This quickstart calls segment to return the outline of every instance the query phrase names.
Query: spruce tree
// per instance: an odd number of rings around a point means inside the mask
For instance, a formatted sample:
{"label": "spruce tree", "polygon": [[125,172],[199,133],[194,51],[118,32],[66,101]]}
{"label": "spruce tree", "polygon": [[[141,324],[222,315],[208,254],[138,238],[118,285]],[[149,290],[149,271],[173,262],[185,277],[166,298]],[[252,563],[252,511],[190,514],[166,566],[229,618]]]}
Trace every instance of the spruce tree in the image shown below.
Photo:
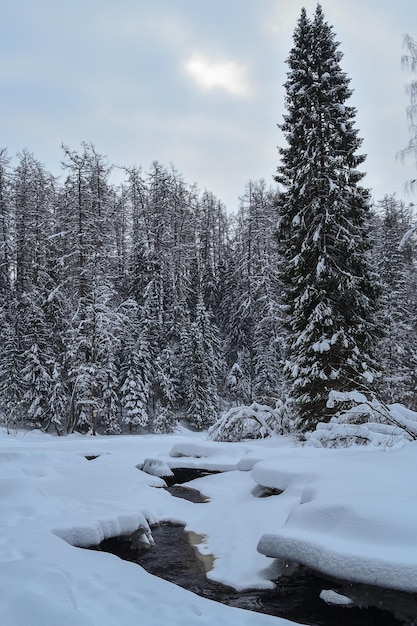
{"label": "spruce tree", "polygon": [[4,318],[2,321],[2,336],[0,356],[0,407],[2,414],[1,421],[10,426],[20,421],[24,415],[23,404],[23,382],[22,371],[23,367],[21,343],[21,331],[19,320],[18,309],[16,299],[12,298],[5,308]]}
{"label": "spruce tree", "polygon": [[378,221],[376,231],[378,236],[375,247],[374,261],[379,270],[383,290],[381,300],[381,309],[378,316],[379,326],[384,329],[384,335],[378,346],[378,361],[381,365],[381,375],[379,381],[379,391],[383,400],[388,403],[399,402],[415,410],[416,392],[417,339],[415,335],[415,314],[417,302],[416,286],[417,280],[413,247],[409,241],[401,250],[399,244],[404,234],[411,228],[412,221],[411,208],[407,207],[393,196],[386,196],[379,202]]}
{"label": "spruce tree", "polygon": [[50,401],[52,394],[53,386],[52,382],[53,352],[49,340],[49,330],[46,323],[40,295],[38,290],[34,289],[22,298],[19,309],[24,333],[21,340],[22,358],[23,407],[29,423],[38,428],[43,427],[47,428],[53,420]]}
{"label": "spruce tree", "polygon": [[130,430],[147,425],[149,420],[149,406],[151,366],[146,324],[140,333],[134,331],[129,337],[127,334],[123,347],[123,357],[120,375],[120,399],[123,410],[123,417],[122,421],[128,425]]}
{"label": "spruce tree", "polygon": [[376,329],[374,315],[379,290],[368,260],[369,240],[367,223],[370,203],[369,192],[359,184],[364,175],[358,168],[366,157],[357,153],[361,143],[354,125],[356,110],[346,103],[350,96],[349,79],[339,66],[342,56],[332,28],[325,20],[319,4],[313,19],[309,20],[303,8],[294,35],[294,45],[287,60],[289,71],[285,85],[287,114],[281,127],[288,146],[280,149],[281,160],[275,180],[284,187],[278,201],[279,219],[278,234],[285,323],[288,332],[286,369],[299,417],[299,429],[306,430],[313,428],[316,423],[331,418],[326,403],[330,390],[348,391],[361,388],[372,381],[373,351]]}
{"label": "spruce tree", "polygon": [[189,331],[185,337],[184,362],[183,374],[186,403],[187,417],[191,425],[198,429],[203,429],[214,423],[218,418],[220,402],[218,391],[218,382],[223,365],[218,330],[211,319],[210,313],[206,310],[201,293],[198,297],[196,314],[195,319],[190,325]]}

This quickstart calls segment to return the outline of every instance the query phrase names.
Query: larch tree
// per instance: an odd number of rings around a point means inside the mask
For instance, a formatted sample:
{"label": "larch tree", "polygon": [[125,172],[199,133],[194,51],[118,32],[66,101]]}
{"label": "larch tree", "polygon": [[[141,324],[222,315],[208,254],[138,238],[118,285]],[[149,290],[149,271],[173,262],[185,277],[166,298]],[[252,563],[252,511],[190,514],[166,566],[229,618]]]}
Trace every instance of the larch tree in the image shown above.
{"label": "larch tree", "polygon": [[[19,163],[14,172],[11,196],[12,200],[14,228],[13,265],[13,286],[8,303],[8,319],[7,332],[11,334],[2,353],[3,375],[8,372],[11,380],[5,378],[4,385],[10,384],[13,389],[18,379],[21,393],[20,409],[30,424],[43,427],[57,422],[52,412],[49,400],[53,392],[52,372],[57,355],[52,344],[49,340],[52,328],[47,325],[46,312],[50,286],[47,279],[47,265],[49,257],[49,243],[52,232],[52,210],[54,199],[54,181],[41,164],[26,150],[19,157]],[[16,359],[15,349],[17,349],[22,367],[13,374],[7,364]]]}
{"label": "larch tree", "polygon": [[298,428],[303,431],[312,429],[318,421],[327,421],[331,415],[326,403],[331,390],[347,391],[362,389],[372,382],[374,363],[373,354],[377,328],[374,320],[379,288],[368,259],[370,243],[368,229],[370,201],[369,192],[359,184],[365,174],[358,170],[366,156],[357,153],[361,143],[354,125],[356,110],[346,103],[350,96],[349,79],[339,66],[342,56],[332,28],[325,20],[319,4],[312,20],[303,8],[294,33],[294,44],[287,61],[289,69],[285,86],[287,112],[281,127],[288,146],[279,149],[281,160],[275,180],[283,186],[278,202],[279,219],[278,226],[280,277],[283,284],[283,302],[286,328],[288,332],[286,372],[290,380],[291,391],[298,415]]}
{"label": "larch tree", "polygon": [[279,288],[276,273],[276,244],[274,234],[274,227],[276,223],[275,193],[267,188],[264,180],[248,182],[246,193],[242,196],[236,223],[233,243],[233,256],[228,262],[228,271],[222,276],[225,287],[222,296],[220,309],[223,313],[222,325],[226,332],[225,344],[229,373],[226,379],[226,386],[232,401],[249,404],[254,401],[273,404],[281,396],[280,353],[279,347],[281,330],[279,318],[278,301]]}
{"label": "larch tree", "polygon": [[103,424],[108,432],[116,432],[116,414],[115,397],[118,381],[115,371],[115,363],[123,320],[118,311],[119,300],[114,283],[119,271],[113,259],[117,248],[114,227],[114,198],[110,188],[109,179],[111,168],[106,159],[97,153],[93,145],[82,144],[82,152],[78,153],[63,147],[66,160],[63,164],[68,174],[65,181],[64,196],[60,209],[60,222],[66,225],[68,233],[63,253],[67,269],[67,287],[71,295],[72,310],[66,334],[66,366],[70,390],[70,413],[67,429],[70,433],[75,429],[96,431],[97,425]]}
{"label": "larch tree", "polygon": [[9,166],[10,160],[5,149],[0,149],[0,291],[2,299],[5,301],[10,297],[11,285],[11,268],[12,252],[11,247],[12,235],[11,231],[12,221],[11,216],[12,212],[11,205],[11,178]]}
{"label": "larch tree", "polygon": [[[407,86],[407,91],[410,98],[410,103],[407,108],[407,115],[411,137],[406,147],[399,153],[399,157],[403,160],[407,157],[414,157],[417,161],[417,81],[414,77]],[[415,74],[417,70],[417,41],[407,34],[405,35],[403,44],[406,52],[402,57],[402,64],[405,70],[408,70],[411,74]],[[406,183],[409,190],[415,191],[416,185],[416,178],[414,178]]]}

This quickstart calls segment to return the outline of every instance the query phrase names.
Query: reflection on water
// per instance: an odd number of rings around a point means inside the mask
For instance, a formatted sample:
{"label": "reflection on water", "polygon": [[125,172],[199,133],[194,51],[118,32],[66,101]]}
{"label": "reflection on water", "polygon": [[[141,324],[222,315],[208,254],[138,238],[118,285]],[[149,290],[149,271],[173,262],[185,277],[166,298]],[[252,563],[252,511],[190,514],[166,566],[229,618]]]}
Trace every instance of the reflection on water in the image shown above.
{"label": "reflection on water", "polygon": [[187,536],[189,544],[195,548],[195,553],[196,557],[200,560],[203,565],[205,573],[207,573],[213,569],[214,563],[214,559],[213,555],[209,553],[205,553],[202,549],[203,548],[207,538],[205,535],[196,533],[192,531],[187,531]]}
{"label": "reflection on water", "polygon": [[[234,589],[207,579],[206,573],[214,567],[214,555],[204,553],[205,536],[185,531],[182,525],[163,523],[151,529],[156,545],[149,549],[127,537],[111,538],[92,548],[112,553],[126,560],[136,562],[149,572],[204,597],[232,606],[282,617],[294,622],[314,626],[415,626],[417,622],[417,599],[414,595],[336,581],[330,581],[305,568],[297,566],[287,568],[287,575],[276,579],[276,590],[253,590],[238,592]],[[186,499],[196,503],[203,503],[208,500],[198,491],[179,484],[212,473],[196,469],[175,469],[173,477],[166,480],[168,491],[174,496]],[[328,605],[320,596],[323,590],[330,590],[353,600],[355,605]],[[277,494],[260,491],[253,496],[264,497]],[[325,597],[335,597],[335,594],[326,593]]]}

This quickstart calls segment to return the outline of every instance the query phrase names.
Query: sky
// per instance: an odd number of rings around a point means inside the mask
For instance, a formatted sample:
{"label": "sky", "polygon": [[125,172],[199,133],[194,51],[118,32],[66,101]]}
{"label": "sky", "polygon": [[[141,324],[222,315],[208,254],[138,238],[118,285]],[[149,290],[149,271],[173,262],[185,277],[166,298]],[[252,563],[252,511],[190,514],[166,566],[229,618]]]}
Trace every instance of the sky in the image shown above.
{"label": "sky", "polygon": [[[278,163],[278,146],[284,143],[279,127],[284,113],[284,89],[287,67],[285,62],[292,44],[292,35],[303,5],[312,16],[317,0],[147,0],[16,0],[3,4],[0,25],[0,147],[6,148],[12,157],[26,148],[55,175],[61,174],[62,143],[77,151],[83,141],[90,143],[115,166],[141,166],[146,173],[154,160],[177,169],[186,182],[211,191],[234,213],[249,181],[264,179],[271,186]],[[413,77],[401,67],[404,34],[417,38],[417,0],[322,0],[325,17],[332,24],[344,56],[341,65],[350,78],[354,93],[349,103],[357,108],[356,125],[363,140],[362,151],[368,155],[362,170],[368,173],[363,183],[371,189],[375,201],[394,193],[408,204],[417,200],[404,189],[406,181],[415,178],[415,160],[412,156],[402,163],[397,157],[412,137],[406,112],[410,100],[405,88]],[[118,168],[113,175],[116,182],[124,177]]]}

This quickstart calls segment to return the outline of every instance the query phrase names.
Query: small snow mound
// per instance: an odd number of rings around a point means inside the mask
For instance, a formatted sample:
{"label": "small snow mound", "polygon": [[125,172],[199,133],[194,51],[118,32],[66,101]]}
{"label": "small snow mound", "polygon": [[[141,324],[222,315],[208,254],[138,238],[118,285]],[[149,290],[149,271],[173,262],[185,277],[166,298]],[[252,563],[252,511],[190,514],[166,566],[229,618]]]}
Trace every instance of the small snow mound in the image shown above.
{"label": "small snow mound", "polygon": [[125,535],[129,535],[139,531],[147,536],[151,533],[149,525],[145,517],[142,513],[119,515],[112,518],[104,519],[87,523],[52,529],[54,534],[71,545],[79,547],[88,547],[98,545],[105,539]]}
{"label": "small snow mound", "polygon": [[142,466],[138,466],[138,470],[139,469],[148,474],[162,478],[167,477],[171,477],[174,475],[171,469],[166,462],[156,459],[146,458]]}
{"label": "small snow mound", "polygon": [[206,444],[193,443],[183,443],[174,445],[170,452],[170,456],[176,458],[182,457],[201,458],[212,456],[218,452],[219,450],[217,446],[208,443]]}
{"label": "small snow mound", "polygon": [[332,590],[323,590],[320,594],[321,599],[328,604],[343,606],[353,606],[353,601],[349,598]]}

